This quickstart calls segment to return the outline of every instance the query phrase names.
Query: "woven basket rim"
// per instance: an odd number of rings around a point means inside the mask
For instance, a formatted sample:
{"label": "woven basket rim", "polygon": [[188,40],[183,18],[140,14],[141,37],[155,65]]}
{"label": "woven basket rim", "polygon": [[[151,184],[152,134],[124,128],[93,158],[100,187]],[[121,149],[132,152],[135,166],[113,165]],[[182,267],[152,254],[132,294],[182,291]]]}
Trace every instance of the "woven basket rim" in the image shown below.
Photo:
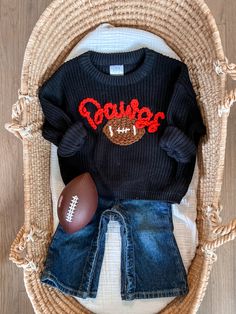
{"label": "woven basket rim", "polygon": [[[64,0],[53,0],[40,16],[34,27],[30,36],[25,50],[21,74],[21,93],[26,94],[29,92],[26,86],[25,82],[27,82],[28,73],[28,69],[30,65],[30,59],[33,58],[31,51],[34,46],[35,40],[38,36],[39,33],[41,33],[42,25],[52,16],[54,12],[63,1]],[[204,0],[187,0],[186,3],[191,2],[195,4],[200,10],[202,15],[205,17],[212,34],[214,34],[213,39],[216,51],[216,57],[220,60],[224,60],[225,58],[224,52],[221,39],[215,19],[213,15],[210,10],[209,6],[206,4]],[[85,0],[85,1],[81,1],[83,5],[86,1],[92,4],[97,0]],[[158,4],[159,0],[154,0],[154,2]],[[69,2],[73,3],[73,0],[66,0]],[[101,1],[107,1],[103,0]]]}

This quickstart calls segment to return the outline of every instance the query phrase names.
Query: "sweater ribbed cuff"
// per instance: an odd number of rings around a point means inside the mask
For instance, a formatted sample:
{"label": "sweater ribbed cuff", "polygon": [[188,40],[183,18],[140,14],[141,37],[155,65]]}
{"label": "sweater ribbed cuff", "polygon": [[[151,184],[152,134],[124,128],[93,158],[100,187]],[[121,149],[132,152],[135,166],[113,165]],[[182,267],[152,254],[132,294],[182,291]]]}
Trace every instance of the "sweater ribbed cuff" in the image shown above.
{"label": "sweater ribbed cuff", "polygon": [[43,99],[42,104],[42,106],[45,118],[50,124],[53,127],[59,131],[65,132],[70,125],[72,124],[71,120],[67,114],[60,108],[49,102],[45,99]]}
{"label": "sweater ribbed cuff", "polygon": [[42,136],[47,140],[57,146],[58,146],[60,142],[62,137],[63,137],[63,133],[60,131],[56,129],[46,120],[45,119],[42,129]]}
{"label": "sweater ribbed cuff", "polygon": [[175,127],[171,126],[168,126],[165,130],[160,140],[160,147],[167,152],[168,156],[172,157],[172,158],[176,159],[176,161],[183,163],[187,163],[191,161],[192,157],[195,156],[196,152],[196,146],[194,142],[179,129]]}
{"label": "sweater ribbed cuff", "polygon": [[58,155],[62,157],[69,157],[75,155],[82,147],[85,141],[87,136],[87,132],[82,123],[80,122],[76,122],[70,127],[69,127],[62,138],[58,147]]}

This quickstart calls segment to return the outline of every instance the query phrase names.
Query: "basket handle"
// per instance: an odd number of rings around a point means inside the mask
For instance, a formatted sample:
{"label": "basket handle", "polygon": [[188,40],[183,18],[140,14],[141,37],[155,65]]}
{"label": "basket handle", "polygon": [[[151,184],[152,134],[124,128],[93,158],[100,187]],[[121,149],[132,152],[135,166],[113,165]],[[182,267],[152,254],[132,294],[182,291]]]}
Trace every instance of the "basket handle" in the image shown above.
{"label": "basket handle", "polygon": [[202,249],[205,251],[211,251],[236,238],[236,218],[232,219],[228,224],[222,224],[222,218],[220,217],[220,213],[222,210],[222,206],[219,206],[219,208],[216,208],[208,206],[205,211],[205,213],[207,216],[211,224],[212,230],[211,228],[212,233],[217,237],[215,239],[211,240],[204,241],[202,245]]}
{"label": "basket handle", "polygon": [[25,228],[26,227],[22,226],[17,235],[11,246],[10,250],[9,259],[19,267],[23,267],[27,264],[26,263],[25,257],[22,257],[22,254],[26,246],[25,235]]}
{"label": "basket handle", "polygon": [[36,271],[40,270],[40,262],[36,263],[33,259],[28,256],[26,251],[27,247],[27,242],[32,242],[36,241],[36,242],[40,241],[45,244],[48,244],[51,236],[50,237],[50,232],[42,230],[32,225],[30,229],[27,233],[24,224],[19,231],[15,239],[12,244],[10,249],[9,260],[16,264],[17,267],[23,268],[26,270]]}
{"label": "basket handle", "polygon": [[[224,60],[218,60],[215,62],[214,63],[215,72],[219,75],[227,74],[233,79],[231,80],[236,80],[236,64],[232,63],[229,63],[228,58],[227,60],[226,56]],[[229,91],[226,95],[224,104],[219,108],[218,113],[220,117],[225,113],[228,115],[232,106],[236,101],[236,88],[233,90]]]}
{"label": "basket handle", "polygon": [[[33,133],[39,132],[42,122],[42,117],[40,109],[41,108],[38,104],[38,97],[34,96],[26,95],[22,95],[18,90],[18,99],[14,105],[13,103],[12,110],[12,121],[8,123],[5,123],[5,129],[12,133],[21,140],[25,139],[29,140],[33,138]],[[26,121],[30,118],[28,118],[29,106],[34,113],[34,121]]]}
{"label": "basket handle", "polygon": [[236,101],[236,88],[226,93],[225,101],[223,105],[219,108],[218,113],[221,118],[224,113],[226,113],[228,116],[230,112],[230,110],[231,108]]}

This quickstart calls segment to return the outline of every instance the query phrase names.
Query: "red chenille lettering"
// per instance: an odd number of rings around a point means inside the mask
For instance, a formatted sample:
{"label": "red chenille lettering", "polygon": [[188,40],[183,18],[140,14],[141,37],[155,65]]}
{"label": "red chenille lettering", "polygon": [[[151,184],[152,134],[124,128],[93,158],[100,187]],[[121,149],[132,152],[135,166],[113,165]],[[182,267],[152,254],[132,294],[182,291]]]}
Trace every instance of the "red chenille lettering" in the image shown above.
{"label": "red chenille lettering", "polygon": [[[110,102],[106,103],[103,108],[99,102],[93,98],[84,98],[80,103],[78,107],[78,111],[82,117],[86,118],[91,127],[95,130],[97,129],[97,126],[101,124],[105,118],[109,120],[116,118],[128,117],[131,120],[135,120],[135,126],[138,128],[142,128],[147,127],[147,132],[153,133],[157,131],[160,125],[159,119],[164,119],[165,117],[164,112],[158,112],[155,114],[149,109],[151,108],[145,107],[139,108],[139,103],[138,99],[133,98],[130,102],[126,107],[124,101],[120,101],[119,106]],[[86,107],[88,103],[95,105],[95,112],[94,117],[91,117],[91,114]]]}

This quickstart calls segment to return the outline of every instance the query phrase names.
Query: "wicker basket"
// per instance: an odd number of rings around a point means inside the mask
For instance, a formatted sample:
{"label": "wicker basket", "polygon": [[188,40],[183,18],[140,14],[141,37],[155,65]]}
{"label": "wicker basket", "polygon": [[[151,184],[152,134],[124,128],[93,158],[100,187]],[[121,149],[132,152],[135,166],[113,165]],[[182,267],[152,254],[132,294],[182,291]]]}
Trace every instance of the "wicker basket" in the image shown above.
{"label": "wicker basket", "polygon": [[187,296],[174,299],[161,313],[196,313],[204,296],[213,263],[216,259],[216,248],[236,237],[236,218],[226,225],[221,225],[219,201],[223,174],[227,121],[231,105],[236,101],[236,91],[227,92],[225,86],[227,73],[236,80],[236,65],[230,64],[224,54],[218,30],[214,18],[203,0],[76,0],[55,0],[45,11],[37,23],[28,42],[24,58],[18,102],[13,106],[11,123],[6,124],[6,128],[22,140],[24,159],[24,198],[25,222],[12,245],[9,258],[20,267],[24,267],[24,278],[27,291],[36,313],[91,313],[71,297],[65,296],[57,290],[45,285],[41,285],[39,278],[47,252],[52,233],[52,205],[50,189],[50,143],[44,140],[41,134],[43,117],[37,95],[38,88],[63,62],[71,50],[80,39],[101,23],[108,22],[116,26],[134,27],[149,31],[163,38],[188,66],[191,78],[207,129],[207,134],[201,143],[198,153],[200,176],[198,191],[198,214],[197,223],[199,234],[199,245],[188,273],[190,291]]}

